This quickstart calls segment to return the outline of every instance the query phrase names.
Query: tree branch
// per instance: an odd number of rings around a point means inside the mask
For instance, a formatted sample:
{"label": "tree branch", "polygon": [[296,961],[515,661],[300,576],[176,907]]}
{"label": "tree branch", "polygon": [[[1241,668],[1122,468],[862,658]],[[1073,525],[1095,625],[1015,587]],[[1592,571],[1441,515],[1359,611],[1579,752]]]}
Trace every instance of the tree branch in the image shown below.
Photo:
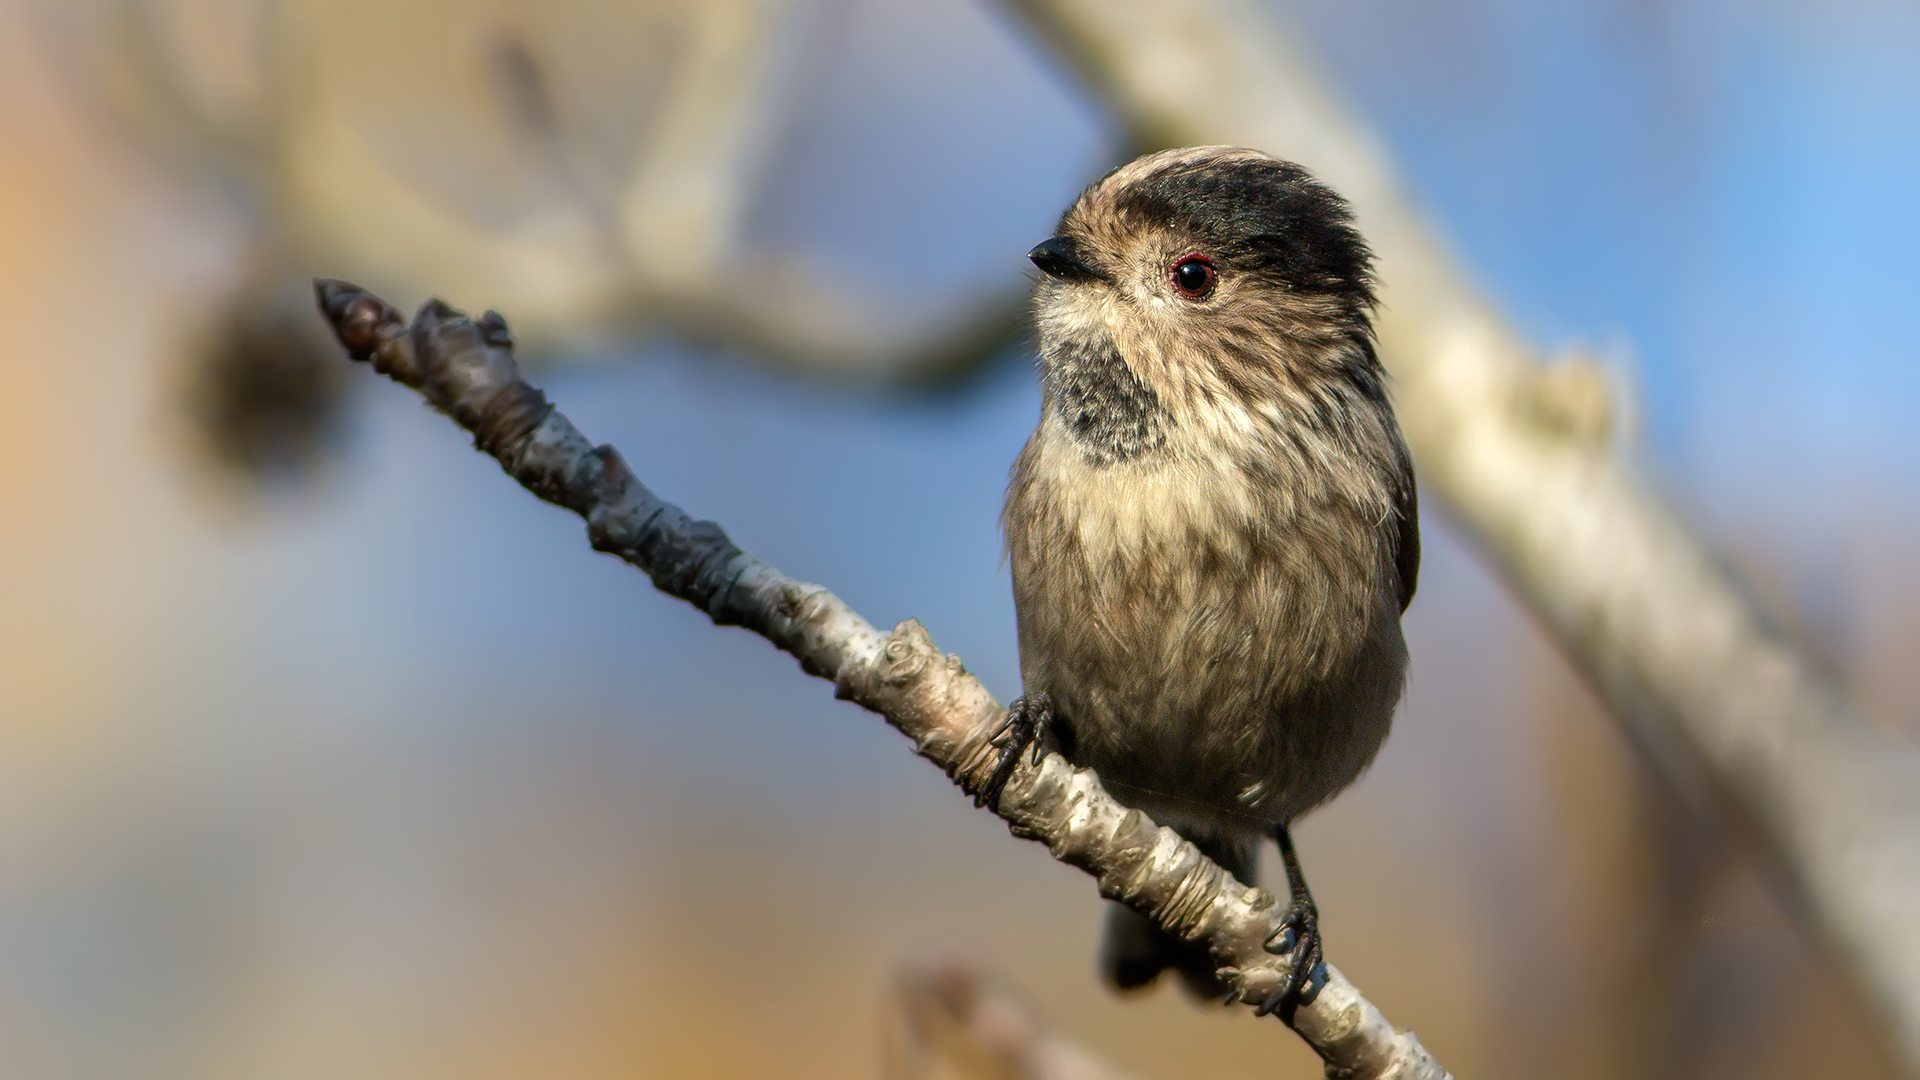
{"label": "tree branch", "polygon": [[[317,282],[320,306],[349,354],[411,388],[474,435],[476,444],[532,493],[585,518],[591,545],[645,571],[658,588],[703,610],[719,625],[743,625],[794,656],[806,672],[835,682],[836,694],[883,716],[966,792],[975,794],[990,776],[997,754],[990,741],[1005,711],[955,657],[941,653],[917,620],[883,634],[821,586],[798,582],[734,546],[718,524],[693,519],[646,488],[612,447],[594,446],[518,374],[505,321],[492,311],[475,321],[437,300],[424,305],[411,325],[386,302],[346,282]],[[1242,885],[1172,831],[1113,801],[1090,770],[1074,769],[1055,753],[1035,767],[1024,756],[996,809],[1015,835],[1045,843],[1057,859],[1094,875],[1101,895],[1127,903],[1182,939],[1207,941],[1229,985],[1246,1001],[1262,1001],[1279,986],[1287,968],[1262,945],[1280,914],[1271,893]],[[1448,1076],[1410,1033],[1398,1033],[1331,964],[1328,983],[1311,1005],[1299,1008],[1292,1025],[1327,1062],[1329,1076],[1434,1080]]]}
{"label": "tree branch", "polygon": [[1891,1022],[1909,1065],[1920,1070],[1920,768],[1920,750],[1863,720],[1814,666],[1771,630],[1721,566],[1620,459],[1591,368],[1546,368],[1479,294],[1424,221],[1373,138],[1314,77],[1266,11],[1249,0],[1004,0],[1108,104],[1145,147],[1210,143],[1249,144],[1301,162],[1353,202],[1361,230],[1378,254],[1382,288],[1381,353],[1396,379],[1396,402],[1421,474],[1477,539],[1498,569],[1584,671],[1635,740],[1683,791],[1718,791],[1756,828],[1813,916]]}

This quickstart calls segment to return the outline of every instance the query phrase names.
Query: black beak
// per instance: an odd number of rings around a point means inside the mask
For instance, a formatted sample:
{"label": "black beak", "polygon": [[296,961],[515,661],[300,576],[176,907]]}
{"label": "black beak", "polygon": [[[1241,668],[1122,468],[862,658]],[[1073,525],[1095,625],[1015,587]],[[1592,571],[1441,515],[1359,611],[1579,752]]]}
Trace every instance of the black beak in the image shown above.
{"label": "black beak", "polygon": [[1028,257],[1038,268],[1051,277],[1065,281],[1076,281],[1092,279],[1097,276],[1093,270],[1080,256],[1076,242],[1071,237],[1053,236],[1028,251]]}

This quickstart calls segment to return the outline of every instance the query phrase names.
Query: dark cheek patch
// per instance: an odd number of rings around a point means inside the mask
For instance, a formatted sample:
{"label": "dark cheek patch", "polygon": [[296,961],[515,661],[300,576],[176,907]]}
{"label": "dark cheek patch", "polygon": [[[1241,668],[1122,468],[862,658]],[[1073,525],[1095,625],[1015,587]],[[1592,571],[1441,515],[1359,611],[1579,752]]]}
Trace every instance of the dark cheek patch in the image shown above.
{"label": "dark cheek patch", "polygon": [[1047,359],[1043,380],[1049,402],[1058,413],[1077,445],[1093,464],[1103,466],[1129,461],[1160,448],[1165,442],[1163,415],[1156,393],[1129,368],[1110,339],[1103,336],[1089,341],[1060,342]]}

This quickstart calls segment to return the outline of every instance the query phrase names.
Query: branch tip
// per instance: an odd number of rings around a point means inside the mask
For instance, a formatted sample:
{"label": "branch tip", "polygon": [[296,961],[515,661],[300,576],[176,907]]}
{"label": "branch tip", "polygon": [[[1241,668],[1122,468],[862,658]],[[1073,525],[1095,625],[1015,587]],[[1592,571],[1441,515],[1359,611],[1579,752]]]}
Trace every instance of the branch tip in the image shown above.
{"label": "branch tip", "polygon": [[314,282],[317,302],[338,339],[354,360],[369,360],[382,341],[381,329],[401,325],[403,320],[399,312],[366,290],[354,284],[336,279],[316,278]]}

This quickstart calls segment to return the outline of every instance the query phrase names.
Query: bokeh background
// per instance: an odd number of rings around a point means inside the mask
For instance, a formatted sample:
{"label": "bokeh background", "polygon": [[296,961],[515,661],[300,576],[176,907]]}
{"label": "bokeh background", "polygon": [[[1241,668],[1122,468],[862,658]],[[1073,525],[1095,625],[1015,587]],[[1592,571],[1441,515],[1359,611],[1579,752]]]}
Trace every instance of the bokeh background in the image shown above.
{"label": "bokeh background", "polygon": [[[576,519],[533,501],[411,395],[360,370],[305,361],[300,279],[319,272],[476,308],[593,293],[561,272],[491,284],[485,260],[387,240],[379,215],[330,220],[296,182],[303,167],[173,121],[190,111],[266,132],[322,102],[417,202],[467,222],[469,250],[593,234],[554,208],[590,204],[606,176],[651,161],[669,206],[645,280],[727,292],[738,251],[761,253],[873,322],[1024,287],[1024,253],[1080,187],[1130,150],[1099,105],[1004,11],[968,0],[821,0],[712,6],[717,20],[778,16],[753,47],[773,67],[742,144],[733,246],[707,250],[667,228],[699,210],[646,124],[682,59],[643,3],[289,3],[281,25],[244,0],[109,5],[0,0],[0,888],[0,1074],[24,1077],[876,1077],[885,997],[898,963],[942,942],[970,946],[1051,1024],[1141,1077],[1318,1076],[1317,1061],[1278,1025],[1193,1006],[1170,988],[1121,1001],[1092,978],[1099,908],[1090,883],[972,807],[890,731],[746,633],[718,629],[585,545]],[[1919,376],[1911,295],[1920,278],[1920,10],[1897,0],[1274,1],[1273,11],[1380,136],[1461,260],[1537,346],[1597,354],[1634,390],[1631,455],[1876,721],[1917,735]],[[1298,830],[1334,960],[1461,1077],[1893,1076],[1883,1039],[1846,978],[1804,929],[1701,925],[1706,917],[1794,919],[1736,830],[1655,780],[1546,640],[1430,500],[1410,697],[1374,770]],[[995,524],[1005,471],[1038,411],[1030,354],[1016,342],[936,381],[828,377],[585,300],[580,324],[532,325],[541,383],[589,436],[617,444],[647,482],[793,575],[826,583],[877,624],[917,616],[1004,700],[1018,692],[1012,609]],[[155,92],[154,55],[176,60],[192,110]]]}

